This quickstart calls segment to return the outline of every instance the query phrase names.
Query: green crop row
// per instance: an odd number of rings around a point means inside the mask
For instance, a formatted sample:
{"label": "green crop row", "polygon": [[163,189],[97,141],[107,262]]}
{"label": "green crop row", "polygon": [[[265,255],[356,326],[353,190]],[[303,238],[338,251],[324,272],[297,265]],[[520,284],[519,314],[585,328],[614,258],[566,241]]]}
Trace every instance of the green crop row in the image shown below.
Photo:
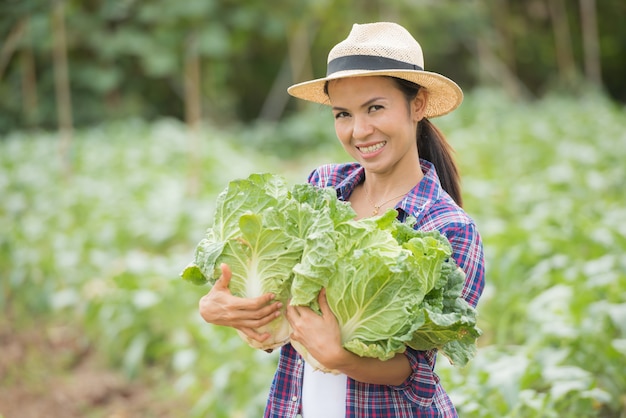
{"label": "green crop row", "polygon": [[[178,277],[210,223],[216,196],[230,180],[263,171],[283,174],[292,182],[304,181],[308,172],[322,162],[346,159],[333,138],[331,117],[317,106],[284,124],[225,129],[204,126],[197,143],[177,121],[111,123],[76,132],[66,161],[59,155],[59,139],[54,134],[14,132],[0,139],[0,308],[15,327],[31,326],[33,318],[58,317],[84,328],[85,338],[109,357],[111,365],[133,376],[142,374],[147,366],[160,368],[173,379],[172,396],[183,394],[194,400],[186,417],[260,416],[276,362],[276,355],[248,348],[233,331],[205,324],[197,314],[197,301],[207,289],[182,282]],[[487,286],[479,307],[479,326],[483,329],[478,356],[464,369],[452,367],[441,357],[437,371],[463,417],[625,417],[626,404],[626,192],[626,111],[596,95],[580,98],[550,97],[534,103],[513,103],[490,90],[471,93],[458,111],[435,121],[455,147],[462,172],[466,210],[475,218],[484,240],[487,262]]]}

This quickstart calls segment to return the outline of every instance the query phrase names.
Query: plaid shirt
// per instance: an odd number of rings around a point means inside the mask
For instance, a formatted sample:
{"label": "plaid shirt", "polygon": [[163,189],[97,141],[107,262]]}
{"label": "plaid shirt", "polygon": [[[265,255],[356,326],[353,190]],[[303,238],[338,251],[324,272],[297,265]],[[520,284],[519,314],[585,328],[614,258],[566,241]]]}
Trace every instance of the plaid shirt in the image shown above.
{"label": "plaid shirt", "polygon": [[[411,215],[417,219],[416,228],[423,230],[438,230],[447,237],[453,248],[453,258],[467,274],[462,295],[472,306],[476,306],[484,285],[484,261],[482,243],[474,223],[442,188],[434,167],[429,161],[420,160],[424,178],[396,206],[401,222]],[[405,353],[414,371],[401,386],[367,384],[347,378],[346,418],[384,417],[456,417],[457,413],[434,371],[437,350],[419,351],[408,348]],[[288,344],[281,348],[279,363],[271,388],[265,414],[265,418],[295,418],[301,416],[301,393],[304,366],[302,357]],[[320,187],[335,187],[339,199],[347,201],[355,187],[366,179],[364,169],[356,163],[324,165],[309,175],[309,182]]]}

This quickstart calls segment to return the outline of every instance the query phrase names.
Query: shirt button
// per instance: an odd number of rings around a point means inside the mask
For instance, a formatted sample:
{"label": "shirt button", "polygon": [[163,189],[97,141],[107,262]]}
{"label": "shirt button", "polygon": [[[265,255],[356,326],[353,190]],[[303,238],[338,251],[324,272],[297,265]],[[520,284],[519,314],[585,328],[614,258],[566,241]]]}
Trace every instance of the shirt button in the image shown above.
{"label": "shirt button", "polygon": [[298,400],[297,396],[293,396],[292,399],[293,402],[296,402]]}
{"label": "shirt button", "polygon": [[298,365],[302,364],[302,360],[300,359],[298,359],[297,362],[297,364],[300,364]]}

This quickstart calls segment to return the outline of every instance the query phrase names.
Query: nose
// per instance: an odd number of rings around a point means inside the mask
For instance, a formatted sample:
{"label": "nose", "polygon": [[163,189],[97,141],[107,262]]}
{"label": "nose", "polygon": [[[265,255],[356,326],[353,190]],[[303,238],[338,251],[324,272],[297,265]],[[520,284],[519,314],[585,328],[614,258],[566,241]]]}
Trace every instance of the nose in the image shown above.
{"label": "nose", "polygon": [[374,130],[372,125],[368,117],[364,115],[353,116],[353,132],[352,134],[353,138],[359,140],[367,138]]}

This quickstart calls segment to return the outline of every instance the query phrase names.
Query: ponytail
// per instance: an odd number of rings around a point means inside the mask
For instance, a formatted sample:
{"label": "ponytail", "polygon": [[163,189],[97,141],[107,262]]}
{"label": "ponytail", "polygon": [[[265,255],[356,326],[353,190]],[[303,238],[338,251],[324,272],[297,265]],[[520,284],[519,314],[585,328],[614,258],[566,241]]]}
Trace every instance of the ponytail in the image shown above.
{"label": "ponytail", "polygon": [[[460,182],[460,178],[453,154],[454,153],[452,148],[441,131],[427,119],[423,118],[418,124],[416,135],[416,139],[419,157],[433,163],[443,189],[447,192],[458,205],[462,207],[462,200]],[[394,80],[409,102],[415,98],[421,86],[410,81],[394,77],[389,77]]]}
{"label": "ponytail", "polygon": [[443,188],[461,208],[463,204],[460,183],[460,178],[456,164],[453,155],[453,150],[443,134],[438,128],[427,119],[423,118],[419,123],[417,129],[417,144],[419,156],[433,164]]}

